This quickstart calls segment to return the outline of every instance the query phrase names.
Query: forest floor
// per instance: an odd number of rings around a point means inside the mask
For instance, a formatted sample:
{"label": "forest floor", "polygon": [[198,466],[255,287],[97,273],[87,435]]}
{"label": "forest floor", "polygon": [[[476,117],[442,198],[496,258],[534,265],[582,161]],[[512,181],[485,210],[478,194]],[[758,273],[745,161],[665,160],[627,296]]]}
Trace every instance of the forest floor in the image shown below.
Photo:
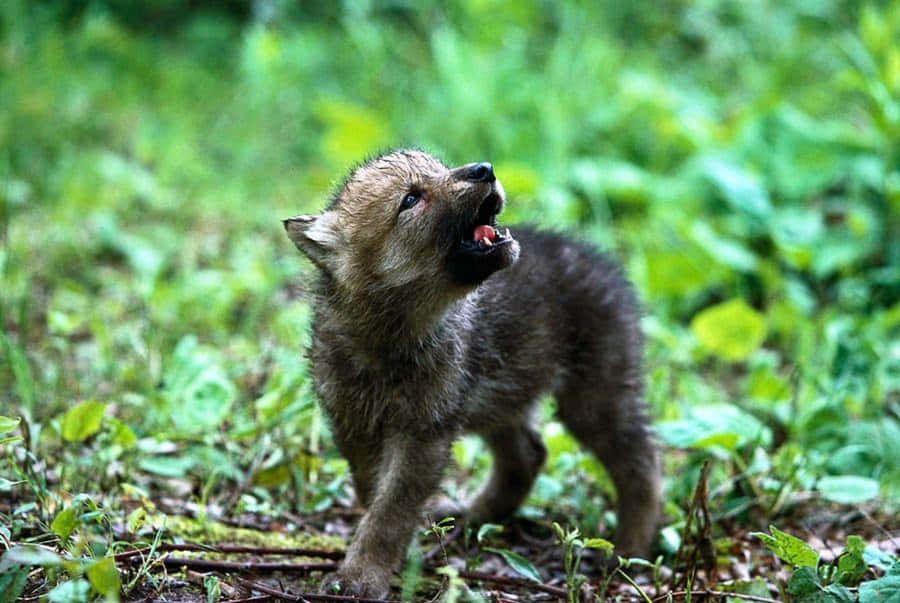
{"label": "forest floor", "polygon": [[[771,553],[745,524],[710,515],[705,501],[695,496],[691,534],[676,554],[658,557],[653,564],[633,561],[614,570],[595,570],[595,550],[581,549],[584,558],[567,574],[565,563],[566,549],[549,520],[515,517],[478,543],[471,530],[449,526],[443,529],[422,530],[403,571],[396,576],[389,601],[483,600],[488,601],[781,601],[790,598],[786,588],[794,569]],[[319,513],[301,515],[285,513],[275,516],[251,513],[225,517],[215,505],[203,507],[173,498],[152,502],[146,500],[124,504],[121,522],[111,522],[110,529],[121,537],[114,557],[127,592],[122,601],[351,601],[350,597],[315,594],[322,575],[336,568],[343,556],[344,545],[363,512],[359,507],[336,505]],[[809,496],[799,500],[777,518],[780,529],[803,539],[818,553],[820,568],[836,562],[851,534],[864,539],[870,560],[878,551],[889,556],[900,556],[900,522],[896,516],[882,513],[876,505],[838,505]],[[46,570],[33,569],[19,600],[39,600],[51,587]],[[125,516],[149,510],[140,531],[146,535],[129,544]],[[0,512],[8,512],[17,501],[0,499]],[[867,580],[884,576],[875,566],[867,568]],[[760,529],[765,529],[766,518],[759,516]]]}

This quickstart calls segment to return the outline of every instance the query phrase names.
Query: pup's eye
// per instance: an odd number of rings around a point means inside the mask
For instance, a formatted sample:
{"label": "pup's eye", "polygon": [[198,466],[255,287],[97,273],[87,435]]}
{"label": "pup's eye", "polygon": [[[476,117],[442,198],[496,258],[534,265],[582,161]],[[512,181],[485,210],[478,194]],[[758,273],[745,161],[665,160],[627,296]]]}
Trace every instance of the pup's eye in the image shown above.
{"label": "pup's eye", "polygon": [[403,199],[401,203],[401,211],[409,209],[416,205],[420,201],[422,197],[421,193],[408,193]]}

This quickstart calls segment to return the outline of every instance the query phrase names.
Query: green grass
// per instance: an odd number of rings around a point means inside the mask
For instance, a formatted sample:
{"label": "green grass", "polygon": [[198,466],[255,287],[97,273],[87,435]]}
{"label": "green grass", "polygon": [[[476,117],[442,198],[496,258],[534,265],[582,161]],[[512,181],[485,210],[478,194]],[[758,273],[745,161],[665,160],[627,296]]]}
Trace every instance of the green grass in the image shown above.
{"label": "green grass", "polygon": [[[572,232],[620,255],[644,302],[649,398],[667,454],[667,508],[677,532],[703,459],[713,457],[713,503],[722,513],[759,530],[799,492],[816,491],[824,500],[852,505],[872,501],[889,516],[900,503],[900,54],[900,7],[895,3],[709,2],[599,9],[577,2],[525,5],[491,1],[428,3],[418,12],[399,2],[376,8],[350,2],[307,15],[278,3],[269,21],[194,10],[175,2],[146,7],[99,2],[68,10],[11,0],[0,8],[0,416],[25,418],[0,448],[0,495],[15,503],[0,514],[11,542],[61,537],[49,524],[79,494],[115,517],[135,487],[153,498],[184,484],[193,500],[222,502],[231,510],[322,510],[347,496],[349,480],[310,390],[303,353],[311,313],[304,294],[313,273],[284,236],[279,219],[324,206],[330,188],[356,161],[380,149],[413,144],[438,153],[450,163],[491,160],[510,197],[505,223],[528,221]],[[588,537],[601,515],[593,500],[610,493],[603,470],[551,422],[545,433],[552,455],[525,511],[570,518]],[[484,450],[468,440],[456,448],[461,474],[484,475]]]}

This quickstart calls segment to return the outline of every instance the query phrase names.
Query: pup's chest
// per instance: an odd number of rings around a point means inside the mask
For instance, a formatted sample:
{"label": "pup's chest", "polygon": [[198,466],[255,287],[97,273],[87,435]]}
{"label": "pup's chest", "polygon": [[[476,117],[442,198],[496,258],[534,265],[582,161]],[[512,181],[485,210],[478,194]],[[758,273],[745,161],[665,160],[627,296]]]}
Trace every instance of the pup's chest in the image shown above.
{"label": "pup's chest", "polygon": [[410,354],[381,350],[356,350],[346,346],[314,345],[312,351],[314,384],[321,403],[332,420],[348,426],[369,431],[391,427],[402,428],[406,424],[445,424],[456,420],[465,383],[460,362],[450,354],[441,351],[431,354]]}

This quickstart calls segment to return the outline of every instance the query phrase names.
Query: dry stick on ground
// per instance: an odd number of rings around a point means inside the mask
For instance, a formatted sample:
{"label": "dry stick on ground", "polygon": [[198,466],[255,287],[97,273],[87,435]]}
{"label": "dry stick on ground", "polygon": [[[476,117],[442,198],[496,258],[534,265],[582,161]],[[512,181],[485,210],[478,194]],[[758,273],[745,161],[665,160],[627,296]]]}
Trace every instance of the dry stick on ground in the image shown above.
{"label": "dry stick on ground", "polygon": [[465,571],[461,570],[457,574],[463,578],[504,585],[515,586],[526,589],[535,590],[557,596],[564,599],[568,596],[565,589],[546,584],[536,582],[522,578],[515,578],[474,571]]}
{"label": "dry stick on ground", "polygon": [[167,568],[174,569],[185,567],[197,570],[206,571],[236,572],[245,571],[263,572],[282,571],[303,574],[307,574],[314,571],[332,571],[338,568],[338,564],[331,562],[293,563],[235,561],[221,561],[192,558],[162,557],[162,562]]}
{"label": "dry stick on ground", "polygon": [[[164,543],[157,546],[155,550],[160,552],[179,551],[192,551],[216,553],[243,553],[263,555],[280,555],[301,556],[328,559],[342,559],[346,554],[341,551],[327,551],[318,549],[298,548],[261,547],[239,545],[209,545],[186,543],[182,544]],[[125,551],[114,556],[116,561],[122,561],[137,556],[143,557],[152,550],[148,547]]]}
{"label": "dry stick on ground", "polygon": [[[338,564],[331,562],[294,563],[210,560],[198,558],[182,558],[163,556],[161,560],[164,566],[170,569],[179,569],[183,567],[204,571],[238,572],[245,571],[267,572],[272,571],[281,571],[307,574],[314,571],[334,571]],[[238,552],[284,554],[338,558],[342,557],[343,553],[305,549],[270,548],[233,545],[210,546],[190,544],[165,544],[156,549],[162,551],[182,550],[223,553],[234,553]],[[534,590],[565,598],[566,594],[565,589],[525,579],[471,571],[459,571],[459,577],[497,584],[514,586],[528,590]],[[150,549],[140,549],[121,553],[115,556],[117,561],[123,561],[147,553]],[[308,600],[339,601],[353,599],[345,598],[321,598],[335,595],[314,595],[320,599],[311,599],[312,595],[303,594]],[[290,596],[279,591],[272,593],[270,588],[261,592],[283,596]]]}
{"label": "dry stick on ground", "polygon": [[[330,562],[292,563],[208,560],[199,558],[181,558],[165,556],[161,559],[165,567],[172,569],[187,567],[195,570],[228,572],[249,571],[267,572],[276,571],[307,573],[314,571],[333,571],[338,565]],[[239,545],[222,545],[176,544],[166,543],[158,546],[156,550],[161,552],[182,551],[192,551],[216,553],[245,553],[263,555],[286,555],[316,557],[336,560],[345,557],[343,552],[312,549],[265,547],[258,547]],[[563,598],[567,597],[565,589],[525,579],[471,571],[460,571],[459,576],[463,578],[539,591]],[[142,557],[150,552],[150,548],[142,548],[123,552],[114,556],[118,563],[135,557]],[[309,600],[337,601],[352,600],[346,597],[332,598],[336,595],[315,595],[319,599],[312,599],[313,595],[301,595]],[[270,592],[275,589],[259,590],[268,594],[279,596],[291,596],[280,591]],[[445,538],[449,542],[461,532],[455,530]]]}
{"label": "dry stick on ground", "polygon": [[[168,557],[163,557],[162,562],[168,569],[176,569],[186,567],[197,570],[229,572],[250,571],[262,572],[267,571],[280,571],[306,574],[315,571],[331,571],[337,569],[337,564],[328,562],[322,563],[283,563],[261,562],[236,562]],[[538,583],[522,578],[509,577],[480,572],[466,571],[459,571],[459,577],[497,584],[515,586],[523,589],[543,592],[563,598],[567,596],[565,589],[542,583]],[[349,600],[345,599],[320,599],[323,600]],[[310,598],[305,593],[303,597]]]}

